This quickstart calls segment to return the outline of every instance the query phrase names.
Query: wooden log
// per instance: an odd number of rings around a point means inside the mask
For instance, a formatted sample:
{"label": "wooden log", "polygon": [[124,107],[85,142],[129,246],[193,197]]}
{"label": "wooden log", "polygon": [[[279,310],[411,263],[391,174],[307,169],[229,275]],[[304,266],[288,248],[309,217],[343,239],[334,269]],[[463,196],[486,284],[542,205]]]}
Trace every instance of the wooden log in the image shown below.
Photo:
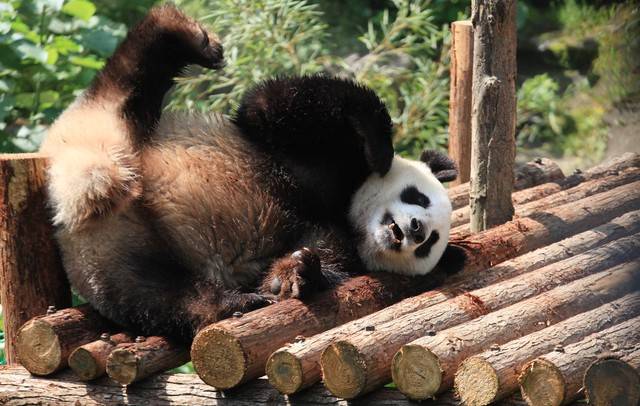
{"label": "wooden log", "polygon": [[67,361],[70,354],[76,347],[97,340],[103,332],[112,330],[113,325],[103,318],[87,304],[77,307],[64,309],[48,315],[34,318],[29,321],[19,330],[16,341],[16,350],[22,365],[34,375],[47,375],[67,366]]}
{"label": "wooden log", "polygon": [[[512,198],[518,216],[523,217],[540,209],[553,207],[611,189],[618,186],[631,182],[638,170],[638,166],[632,166],[637,160],[637,154],[633,154],[624,160],[618,159],[614,160],[608,165],[595,167],[591,170],[574,174],[566,178],[554,182],[550,182],[513,193]],[[465,206],[453,211],[451,218],[451,226],[456,227],[469,222],[470,212],[469,206]],[[568,191],[586,181],[592,181],[589,186],[585,186],[578,190],[579,197]],[[537,206],[533,201],[538,201]],[[614,182],[609,184],[607,180]],[[554,194],[554,198],[548,197]],[[557,192],[561,195],[556,197]]]}
{"label": "wooden log", "polygon": [[472,231],[476,232],[484,230],[511,220],[514,213],[511,197],[514,181],[512,170],[515,158],[516,93],[515,89],[516,67],[516,0],[473,0],[472,5],[472,18],[474,37],[472,132],[471,186],[469,197],[471,212],[470,226]]}
{"label": "wooden log", "polygon": [[[640,188],[640,181],[638,181],[567,204],[538,212],[526,217],[516,219],[501,226],[476,234],[471,234],[462,226],[452,230],[451,241],[466,246],[468,259],[464,269],[485,269],[495,264],[552,243],[572,235],[594,227],[622,214],[640,207],[640,196],[637,192]],[[488,247],[492,247],[490,254],[486,251]]]}
{"label": "wooden log", "polygon": [[[372,313],[405,298],[426,290],[424,285],[437,283],[439,272],[433,272],[422,278],[408,279],[383,273],[354,278],[334,291],[321,293],[316,298],[305,303],[295,300],[288,300],[250,313],[239,319],[227,319],[203,329],[194,339],[191,356],[197,372],[207,383],[220,388],[229,388],[264,374],[266,359],[275,350],[299,336],[310,336],[344,323]],[[640,185],[640,181],[573,203],[539,213],[534,217],[520,219],[476,235],[454,238],[467,249],[468,258],[465,272],[472,272],[483,269],[599,225],[640,206],[640,197],[635,191]],[[231,359],[232,363],[219,361]]]}
{"label": "wooden log", "polygon": [[[541,159],[529,162],[525,164],[516,166],[514,170],[514,175],[515,179],[514,190],[523,190],[538,185],[562,179],[565,177],[559,166],[553,161],[542,157]],[[470,186],[468,182],[460,185],[452,187],[448,189],[448,194],[454,210],[469,204],[469,192]]]}
{"label": "wooden log", "polygon": [[505,262],[478,274],[466,273],[460,281],[449,284],[444,288],[429,291],[386,308],[366,317],[349,322],[324,332],[278,349],[269,358],[266,364],[266,373],[271,384],[282,393],[292,394],[310,386],[321,379],[320,356],[323,350],[332,343],[363,329],[368,325],[380,325],[408,313],[446,301],[456,294],[487,286],[492,283],[519,275],[565,259],[619,238],[640,232],[640,211],[631,212],[593,229]]}
{"label": "wooden log", "polygon": [[591,275],[479,318],[448,329],[433,336],[426,336],[405,345],[395,354],[391,368],[392,377],[399,390],[412,399],[419,400],[429,399],[451,387],[456,369],[464,359],[488,348],[492,345],[501,344],[528,334],[577,314],[594,308],[631,292],[640,280],[640,262],[619,265],[606,271]]}
{"label": "wooden log", "polygon": [[154,336],[145,338],[141,337],[136,338],[135,343],[127,343],[119,344],[110,354],[107,359],[106,367],[106,371],[110,378],[124,385],[128,385],[134,382],[163,371],[178,367],[189,361],[189,352],[187,348],[182,345],[177,344],[163,337]]}
{"label": "wooden log", "polygon": [[0,302],[3,306],[6,362],[10,364],[18,362],[15,346],[16,338],[19,328],[32,317],[44,314],[50,305],[60,309],[71,305],[71,292],[53,238],[53,231],[46,205],[45,188],[47,159],[38,154],[0,154]]}
{"label": "wooden log", "polygon": [[[558,406],[569,403],[582,395],[583,379],[589,366],[602,358],[605,354],[609,357],[623,358],[636,351],[640,354],[640,317],[636,317],[597,333],[593,334],[578,342],[564,347],[562,351],[554,351],[535,359],[527,364],[518,378],[522,395],[530,406]],[[630,400],[629,405],[638,405],[640,393],[640,381],[637,374],[635,384],[615,382],[613,373],[604,373],[604,378],[600,377],[600,372],[593,375],[587,375],[587,381],[592,382],[598,386],[595,392],[602,393],[601,388],[605,388],[607,394],[619,391],[620,399]],[[609,398],[611,402],[593,401],[589,404],[600,404],[619,405],[624,404]],[[635,397],[631,394],[635,390]]]}
{"label": "wooden log", "polygon": [[387,383],[391,379],[390,369],[392,357],[401,346],[419,338],[468,321],[593,273],[600,272],[623,262],[637,258],[640,254],[640,234],[617,240],[595,249],[526,274],[457,296],[445,302],[406,314],[384,324],[360,331],[332,344],[322,354],[320,362],[324,381],[329,390],[337,396],[349,399],[359,396]]}
{"label": "wooden log", "polygon": [[449,155],[458,166],[458,178],[450,183],[453,186],[468,182],[470,178],[471,148],[471,113],[473,58],[473,28],[470,21],[456,21],[451,24],[451,49],[449,117]]}
{"label": "wooden log", "polygon": [[191,353],[192,362],[197,373],[206,383],[221,389],[227,389],[263,375],[266,360],[273,351],[288,342],[292,342],[297,336],[310,336],[338,325],[372,313],[405,298],[427,290],[440,283],[444,277],[444,273],[437,270],[426,276],[414,278],[380,272],[352,278],[333,290],[319,293],[313,299],[303,302],[296,299],[291,299],[233,318],[223,320],[206,327],[197,334],[192,344]]}
{"label": "wooden log", "polygon": [[456,374],[454,385],[462,400],[471,406],[487,405],[504,397],[518,388],[517,377],[522,368],[527,362],[552,350],[561,350],[567,345],[581,340],[587,336],[640,315],[640,292],[634,292],[622,298],[606,304],[595,309],[572,317],[559,323],[482,353],[468,358],[460,365]]}
{"label": "wooden log", "polygon": [[[0,366],[0,404],[8,406],[41,405],[74,406],[122,405],[153,406],[161,405],[172,406],[253,406],[262,404],[272,406],[286,406],[298,404],[336,406],[347,406],[347,402],[333,396],[321,385],[315,385],[303,393],[288,398],[280,394],[268,384],[267,379],[257,379],[242,386],[240,390],[221,392],[202,382],[196,374],[168,374],[156,375],[123,389],[121,385],[105,377],[91,383],[78,382],[76,376],[69,371],[63,371],[46,379],[31,376],[27,371],[18,366]],[[361,405],[374,406],[415,406],[396,390],[384,388],[368,396],[363,397]],[[438,398],[437,406],[460,406],[460,402],[449,392]],[[524,402],[512,399],[497,406],[525,406]]]}
{"label": "wooden log", "polygon": [[104,332],[99,339],[81,346],[75,349],[68,358],[68,364],[80,380],[88,381],[103,376],[106,372],[107,359],[111,352],[115,349],[118,344],[128,343],[132,343],[136,338],[126,333],[120,333],[112,335]]}
{"label": "wooden log", "polygon": [[[640,366],[640,348],[637,341],[626,344],[634,345],[634,350],[622,359],[607,358],[596,361],[590,366],[585,373],[583,384],[587,401],[590,405],[603,406],[637,406],[640,402],[640,376],[639,372]],[[637,322],[633,327],[637,333],[639,324]]]}

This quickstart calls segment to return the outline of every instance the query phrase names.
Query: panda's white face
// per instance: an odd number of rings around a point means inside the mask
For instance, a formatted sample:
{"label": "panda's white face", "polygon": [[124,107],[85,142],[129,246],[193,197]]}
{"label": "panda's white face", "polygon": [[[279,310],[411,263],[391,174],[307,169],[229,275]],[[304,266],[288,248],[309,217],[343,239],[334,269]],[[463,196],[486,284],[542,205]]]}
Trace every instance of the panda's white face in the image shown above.
{"label": "panda's white face", "polygon": [[361,236],[358,246],[359,255],[369,270],[381,270],[410,275],[422,275],[428,273],[435,267],[447,246],[450,228],[451,204],[446,190],[424,162],[409,160],[395,155],[390,171],[385,175],[372,174],[357,191],[352,200],[349,216],[352,225]]}

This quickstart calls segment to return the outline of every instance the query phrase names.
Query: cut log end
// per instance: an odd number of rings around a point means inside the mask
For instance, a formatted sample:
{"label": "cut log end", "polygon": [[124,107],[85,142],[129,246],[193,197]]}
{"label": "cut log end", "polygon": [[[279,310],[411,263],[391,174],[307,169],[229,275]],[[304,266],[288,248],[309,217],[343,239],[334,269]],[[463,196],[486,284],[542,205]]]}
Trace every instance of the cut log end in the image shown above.
{"label": "cut log end", "polygon": [[455,375],[455,390],[466,405],[473,406],[483,406],[491,404],[495,399],[498,394],[499,388],[499,379],[497,373],[491,365],[483,359],[478,357],[470,357],[461,364]]}
{"label": "cut log end", "polygon": [[565,383],[561,371],[552,363],[541,358],[532,361],[524,367],[519,379],[520,386],[523,399],[530,405],[559,406],[563,404],[565,395]]}
{"label": "cut log end", "polygon": [[323,374],[324,384],[335,396],[347,399],[351,399],[360,395],[365,388],[366,382],[366,362],[354,345],[344,341],[338,341],[325,349],[321,357],[321,366]]}
{"label": "cut log end", "polygon": [[293,394],[300,390],[303,382],[303,370],[299,359],[292,354],[286,351],[277,351],[270,356],[266,364],[266,374],[269,380],[270,384],[283,394]]}
{"label": "cut log end", "polygon": [[595,362],[588,368],[585,374],[584,381],[585,393],[589,404],[596,405],[637,406],[640,402],[640,375],[634,368],[625,362],[618,359],[604,359]]}
{"label": "cut log end", "polygon": [[245,373],[247,365],[247,357],[241,344],[237,338],[222,329],[214,328],[209,328],[201,331],[194,339],[191,349],[191,358],[195,369],[197,373],[204,382],[219,389],[228,389],[234,387],[242,382],[245,377]]}
{"label": "cut log end", "polygon": [[124,385],[128,385],[136,381],[138,374],[138,361],[136,355],[127,349],[121,348],[123,349],[116,349],[112,351],[107,361],[106,370],[107,374],[114,380]]}
{"label": "cut log end", "polygon": [[416,400],[423,400],[431,398],[436,394],[442,383],[442,371],[440,363],[437,357],[425,347],[418,345],[405,345],[396,353],[393,359],[391,371],[393,380],[396,384],[398,389],[409,398]]}
{"label": "cut log end", "polygon": [[58,336],[51,325],[41,320],[35,319],[26,323],[18,332],[16,343],[16,350],[20,363],[31,373],[37,375],[48,375],[65,366],[66,362],[63,358],[61,345]]}
{"label": "cut log end", "polygon": [[91,353],[85,349],[79,347],[70,354],[68,361],[69,367],[72,369],[79,379],[85,381],[92,380],[102,375],[105,371],[100,368],[96,360]]}

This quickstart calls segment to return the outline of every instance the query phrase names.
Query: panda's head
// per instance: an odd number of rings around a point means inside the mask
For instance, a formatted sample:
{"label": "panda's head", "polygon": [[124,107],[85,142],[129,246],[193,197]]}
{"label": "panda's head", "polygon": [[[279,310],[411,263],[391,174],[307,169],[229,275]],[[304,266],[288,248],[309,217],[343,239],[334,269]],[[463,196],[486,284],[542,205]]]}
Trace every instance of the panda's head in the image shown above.
{"label": "panda's head", "polygon": [[425,150],[419,161],[409,160],[398,156],[394,156],[390,170],[382,176],[376,173],[372,174],[356,192],[352,200],[349,216],[351,224],[359,235],[358,252],[368,270],[381,270],[410,275],[422,275],[431,271],[438,262],[448,244],[452,207],[446,190],[441,183],[455,179],[457,175],[456,167],[449,157],[436,151]]}

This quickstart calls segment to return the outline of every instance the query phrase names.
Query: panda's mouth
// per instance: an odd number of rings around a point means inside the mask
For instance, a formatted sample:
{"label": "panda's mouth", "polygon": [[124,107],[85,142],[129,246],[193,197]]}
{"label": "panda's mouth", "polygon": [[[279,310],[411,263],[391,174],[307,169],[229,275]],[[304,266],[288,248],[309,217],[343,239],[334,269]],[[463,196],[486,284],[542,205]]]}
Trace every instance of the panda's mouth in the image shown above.
{"label": "panda's mouth", "polygon": [[388,240],[389,248],[397,251],[401,249],[402,243],[405,237],[405,236],[400,226],[396,223],[391,214],[387,212],[383,217],[381,224],[385,226],[390,231]]}

